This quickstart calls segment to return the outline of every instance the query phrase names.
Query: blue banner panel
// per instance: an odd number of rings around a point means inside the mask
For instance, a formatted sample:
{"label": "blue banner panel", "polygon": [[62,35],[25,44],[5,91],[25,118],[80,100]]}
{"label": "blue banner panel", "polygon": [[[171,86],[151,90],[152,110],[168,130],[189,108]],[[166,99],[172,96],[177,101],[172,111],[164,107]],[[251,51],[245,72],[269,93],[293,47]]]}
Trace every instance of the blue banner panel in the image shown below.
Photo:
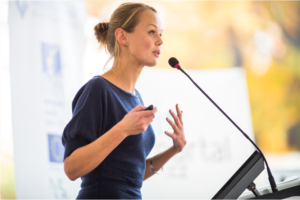
{"label": "blue banner panel", "polygon": [[49,161],[52,162],[59,163],[63,163],[64,151],[64,146],[62,144],[62,137],[58,135],[48,134],[49,153]]}

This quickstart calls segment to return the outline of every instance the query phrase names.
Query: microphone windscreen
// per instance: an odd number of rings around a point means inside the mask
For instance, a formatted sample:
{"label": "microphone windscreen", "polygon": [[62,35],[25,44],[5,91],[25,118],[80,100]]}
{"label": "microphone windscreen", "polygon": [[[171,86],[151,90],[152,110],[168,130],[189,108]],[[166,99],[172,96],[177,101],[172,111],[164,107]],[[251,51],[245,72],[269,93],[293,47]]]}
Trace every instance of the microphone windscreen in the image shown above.
{"label": "microphone windscreen", "polygon": [[170,66],[174,68],[175,68],[175,67],[179,62],[176,58],[172,57],[171,57],[168,62],[169,62]]}

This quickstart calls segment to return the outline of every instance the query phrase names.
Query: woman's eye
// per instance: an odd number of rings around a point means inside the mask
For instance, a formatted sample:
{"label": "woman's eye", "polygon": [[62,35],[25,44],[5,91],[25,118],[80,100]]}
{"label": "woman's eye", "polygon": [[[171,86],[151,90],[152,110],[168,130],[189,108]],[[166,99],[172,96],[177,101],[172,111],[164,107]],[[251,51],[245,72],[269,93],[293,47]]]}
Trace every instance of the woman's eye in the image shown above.
{"label": "woman's eye", "polygon": [[150,31],[149,33],[151,34],[152,32],[154,35],[154,31]]}

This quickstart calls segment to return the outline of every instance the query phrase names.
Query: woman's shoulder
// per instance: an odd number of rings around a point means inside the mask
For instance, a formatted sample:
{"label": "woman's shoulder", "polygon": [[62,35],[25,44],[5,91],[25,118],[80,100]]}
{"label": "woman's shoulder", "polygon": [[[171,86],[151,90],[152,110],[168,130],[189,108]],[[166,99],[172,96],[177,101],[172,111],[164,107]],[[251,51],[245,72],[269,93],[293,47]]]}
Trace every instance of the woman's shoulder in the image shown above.
{"label": "woman's shoulder", "polygon": [[94,76],[83,85],[87,87],[93,87],[91,88],[96,87],[94,86],[95,84],[97,88],[98,87],[105,87],[106,84],[105,83],[104,78],[99,75],[96,75]]}
{"label": "woman's shoulder", "polygon": [[93,77],[84,84],[79,91],[82,90],[86,90],[90,93],[94,93],[96,92],[97,94],[101,94],[101,91],[103,91],[107,88],[107,84],[105,80],[101,76],[97,75]]}
{"label": "woman's shoulder", "polygon": [[80,100],[84,101],[88,99],[93,100],[91,99],[96,99],[101,98],[102,94],[106,91],[106,84],[102,77],[98,75],[93,77],[89,80],[79,89],[74,98],[72,102],[72,108],[74,109],[76,105]]}

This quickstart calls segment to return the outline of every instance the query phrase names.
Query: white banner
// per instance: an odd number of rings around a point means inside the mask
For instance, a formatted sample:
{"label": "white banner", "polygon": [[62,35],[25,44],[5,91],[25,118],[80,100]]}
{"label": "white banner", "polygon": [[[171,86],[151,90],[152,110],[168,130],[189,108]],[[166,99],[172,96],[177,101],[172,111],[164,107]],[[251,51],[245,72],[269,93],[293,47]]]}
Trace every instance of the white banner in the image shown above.
{"label": "white banner", "polygon": [[[254,147],[231,123],[194,85],[180,70],[169,68],[171,69],[158,69],[148,68],[144,69],[138,81],[137,88],[141,94],[146,106],[152,104],[158,108],[157,114],[152,123],[153,128],[156,136],[156,143],[149,157],[153,156],[172,146],[172,139],[165,135],[164,131],[174,132],[165,118],[173,119],[169,112],[169,108],[176,112],[175,108],[176,102],[183,111],[183,119],[187,144],[184,150],[173,158],[164,166],[163,171],[159,175],[155,175],[144,182],[142,189],[143,198],[153,198],[186,199],[191,198],[204,199],[211,199],[227,181],[248,158],[254,151]],[[244,70],[241,68],[227,68],[229,69],[206,70],[185,70],[193,79],[239,126],[243,130],[253,139],[253,134],[250,109]]]}
{"label": "white banner", "polygon": [[86,15],[85,1],[9,1],[9,7],[10,66],[11,74],[12,117],[14,148],[15,180],[16,188],[16,197],[24,199],[65,198],[75,198],[80,188],[80,180],[72,182],[64,175],[63,162],[64,149],[61,142],[62,133],[65,126],[71,118],[71,101],[81,86],[82,72],[82,64],[84,49],[84,22]]}

